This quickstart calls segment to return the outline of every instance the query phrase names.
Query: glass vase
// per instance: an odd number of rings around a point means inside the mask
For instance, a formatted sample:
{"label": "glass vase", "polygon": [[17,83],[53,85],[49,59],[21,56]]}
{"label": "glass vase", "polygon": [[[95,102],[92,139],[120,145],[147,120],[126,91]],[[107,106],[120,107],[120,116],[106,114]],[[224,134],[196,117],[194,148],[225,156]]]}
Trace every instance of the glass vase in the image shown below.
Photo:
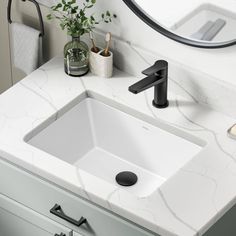
{"label": "glass vase", "polygon": [[77,77],[82,76],[88,73],[89,69],[89,49],[86,43],[80,40],[80,37],[76,36],[72,36],[72,41],[69,42],[65,45],[64,50],[64,65],[65,71],[68,75]]}

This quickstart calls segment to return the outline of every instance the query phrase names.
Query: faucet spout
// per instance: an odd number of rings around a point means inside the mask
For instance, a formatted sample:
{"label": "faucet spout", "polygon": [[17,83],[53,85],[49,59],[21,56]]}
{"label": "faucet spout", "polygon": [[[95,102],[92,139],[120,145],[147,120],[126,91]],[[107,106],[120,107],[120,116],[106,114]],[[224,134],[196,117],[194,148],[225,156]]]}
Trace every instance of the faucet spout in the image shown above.
{"label": "faucet spout", "polygon": [[158,61],[152,66],[144,71],[143,70],[143,74],[147,75],[147,77],[129,87],[129,91],[135,94],[137,94],[143,91],[152,87],[154,87],[154,95],[153,106],[157,107],[158,108],[163,108],[168,107],[169,103],[167,99],[168,71],[168,63],[165,61],[162,60]]}
{"label": "faucet spout", "polygon": [[164,82],[165,80],[164,78],[158,75],[154,74],[152,75],[147,77],[136,83],[129,87],[129,91],[135,94],[137,94],[150,88]]}

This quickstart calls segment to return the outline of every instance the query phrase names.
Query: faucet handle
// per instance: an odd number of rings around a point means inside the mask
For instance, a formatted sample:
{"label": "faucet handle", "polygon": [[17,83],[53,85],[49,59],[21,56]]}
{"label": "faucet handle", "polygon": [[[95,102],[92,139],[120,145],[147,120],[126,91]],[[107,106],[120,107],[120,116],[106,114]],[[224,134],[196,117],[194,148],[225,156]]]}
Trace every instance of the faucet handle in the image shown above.
{"label": "faucet handle", "polygon": [[156,61],[154,65],[148,68],[142,72],[145,75],[150,76],[162,70],[166,70],[168,67],[168,62],[164,60],[160,60]]}

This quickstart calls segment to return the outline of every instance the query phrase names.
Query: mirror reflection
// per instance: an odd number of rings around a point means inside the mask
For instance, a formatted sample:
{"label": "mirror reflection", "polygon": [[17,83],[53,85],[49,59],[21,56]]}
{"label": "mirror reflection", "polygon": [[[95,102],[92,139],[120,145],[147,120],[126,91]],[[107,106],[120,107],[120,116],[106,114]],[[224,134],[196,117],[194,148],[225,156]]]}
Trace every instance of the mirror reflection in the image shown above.
{"label": "mirror reflection", "polygon": [[153,21],[172,32],[183,37],[198,41],[211,42],[224,42],[231,41],[236,39],[236,0],[180,0],[176,1],[172,0],[163,0],[165,1],[157,0],[134,0],[135,4],[150,17]]}

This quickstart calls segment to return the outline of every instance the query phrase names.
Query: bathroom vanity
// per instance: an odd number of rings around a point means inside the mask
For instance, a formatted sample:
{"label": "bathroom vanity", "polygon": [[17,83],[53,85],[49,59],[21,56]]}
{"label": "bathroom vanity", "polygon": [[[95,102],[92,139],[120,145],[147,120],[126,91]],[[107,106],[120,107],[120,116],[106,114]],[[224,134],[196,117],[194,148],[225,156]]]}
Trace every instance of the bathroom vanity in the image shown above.
{"label": "bathroom vanity", "polygon": [[[152,106],[153,90],[134,95],[128,91],[128,87],[140,80],[116,69],[113,79],[105,79],[90,75],[80,78],[73,78],[65,75],[62,66],[63,58],[58,56],[37,70],[0,96],[0,234],[5,236],[20,235],[33,235],[37,236],[54,235],[65,236],[78,235],[117,236],[121,235],[134,236],[172,236],[176,235],[187,236],[203,235],[229,210],[235,205],[236,182],[235,141],[227,137],[226,132],[236,121],[230,117],[199,104],[183,90],[177,94],[170,91],[168,97],[170,104],[168,108],[159,110]],[[122,187],[115,182],[115,175],[123,170],[131,170],[138,175],[138,183],[131,187]],[[175,85],[170,81],[170,89]]]}
{"label": "bathroom vanity", "polygon": [[[113,78],[107,79],[89,74],[80,78],[70,77],[63,72],[63,57],[57,56],[8,90],[0,96],[0,236],[170,236],[236,236],[236,227],[234,221],[236,214],[236,140],[227,135],[227,131],[236,123],[236,87],[213,77],[203,71],[190,68],[169,58],[167,64],[162,55],[153,54],[132,44],[128,39],[123,41],[113,36],[113,48],[115,63],[121,70],[115,69]],[[164,36],[189,46],[212,49],[235,45],[235,13],[230,10],[236,8],[236,1],[228,0],[228,5],[220,1],[191,1],[180,0],[171,4],[161,1],[124,0],[119,3],[123,8],[127,6],[146,23]],[[231,78],[230,70],[221,71],[218,67],[218,77]],[[104,34],[96,31],[96,42],[104,42]],[[140,81],[140,72],[146,68],[150,68],[143,73],[148,77]],[[178,51],[171,50],[173,59]],[[211,57],[222,55],[221,50]],[[144,40],[149,43],[149,35]],[[198,55],[197,48],[193,55]]]}
{"label": "bathroom vanity", "polygon": [[[4,178],[0,184],[1,189],[0,202],[0,234],[6,236],[18,235],[22,236],[29,235],[39,236],[60,235],[70,236],[85,235],[102,235],[106,236],[113,235],[148,236],[155,235],[120,217],[110,213],[86,200],[73,194],[61,189],[57,186],[44,180],[38,176],[35,176],[7,162],[1,161],[0,166],[1,174]],[[84,216],[85,222],[79,225],[79,219]],[[62,211],[54,207],[57,203]]]}

